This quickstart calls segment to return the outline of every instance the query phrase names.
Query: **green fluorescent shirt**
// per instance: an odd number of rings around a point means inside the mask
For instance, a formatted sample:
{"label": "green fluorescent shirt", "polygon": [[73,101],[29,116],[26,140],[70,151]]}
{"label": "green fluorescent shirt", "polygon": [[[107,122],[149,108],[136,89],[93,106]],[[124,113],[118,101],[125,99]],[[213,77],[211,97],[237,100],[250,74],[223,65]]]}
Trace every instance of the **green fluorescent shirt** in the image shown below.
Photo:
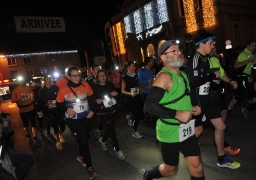
{"label": "green fluorescent shirt", "polygon": [[211,57],[209,60],[211,70],[213,68],[220,68],[219,72],[220,70],[220,78],[222,79],[225,74],[225,72],[220,64],[219,59],[215,57]]}
{"label": "green fluorescent shirt", "polygon": [[[251,51],[250,51],[246,48],[239,54],[238,59],[237,63],[238,62],[243,62],[248,60],[252,58],[252,56],[253,56]],[[243,72],[244,73],[248,75],[252,74],[251,73],[251,67],[253,66],[254,62],[251,62],[247,64]]]}
{"label": "green fluorescent shirt", "polygon": [[[159,118],[156,125],[156,129],[157,139],[161,142],[172,143],[179,142],[179,125],[182,123],[176,119],[170,118],[162,118],[166,121],[170,123],[174,123],[178,125],[169,125],[165,123],[163,123]],[[171,89],[168,91],[166,91],[163,97],[160,101],[159,104],[161,104],[169,102],[181,96],[184,92],[186,88],[185,86],[183,76],[187,83],[188,81],[186,74],[182,72],[183,77],[176,74],[172,72],[168,69],[164,67],[162,71],[169,73],[171,76],[173,81],[173,85]],[[190,111],[192,110],[192,106],[190,96],[187,96],[187,95],[175,103],[165,105],[166,108],[168,108],[176,110],[186,110]],[[188,88],[189,90],[189,86],[188,84]]]}

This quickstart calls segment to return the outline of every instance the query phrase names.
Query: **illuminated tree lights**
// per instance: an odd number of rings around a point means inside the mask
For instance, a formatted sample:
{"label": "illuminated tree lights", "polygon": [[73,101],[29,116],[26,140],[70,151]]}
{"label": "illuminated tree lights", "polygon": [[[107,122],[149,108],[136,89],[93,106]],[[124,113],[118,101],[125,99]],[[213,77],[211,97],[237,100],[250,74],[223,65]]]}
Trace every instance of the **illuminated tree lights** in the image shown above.
{"label": "illuminated tree lights", "polygon": [[116,38],[115,29],[113,25],[110,29],[111,37],[111,43],[114,56],[118,55],[117,54],[117,50],[116,47],[117,41],[116,43],[115,36]]}
{"label": "illuminated tree lights", "polygon": [[214,25],[215,25],[215,19],[213,5],[213,0],[204,0],[202,1],[203,11],[204,27],[208,27]]}
{"label": "illuminated tree lights", "polygon": [[124,47],[124,41],[123,30],[121,22],[120,22],[115,25],[116,27],[117,36],[118,42],[120,53],[121,54],[125,54],[126,52],[125,48]]}
{"label": "illuminated tree lights", "polygon": [[197,26],[196,22],[195,13],[193,0],[183,0],[184,11],[185,15],[186,21],[187,32],[189,33],[193,32],[197,30]]}

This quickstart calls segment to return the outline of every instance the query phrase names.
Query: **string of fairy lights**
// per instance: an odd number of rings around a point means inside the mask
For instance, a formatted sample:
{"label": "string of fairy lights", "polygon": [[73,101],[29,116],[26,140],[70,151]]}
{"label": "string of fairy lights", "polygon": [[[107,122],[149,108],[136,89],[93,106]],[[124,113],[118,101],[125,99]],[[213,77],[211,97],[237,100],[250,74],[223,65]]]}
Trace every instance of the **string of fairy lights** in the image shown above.
{"label": "string of fairy lights", "polygon": [[15,54],[15,53],[12,54],[0,55],[0,58],[9,58],[24,57],[36,56],[45,55],[50,55],[65,54],[76,53],[79,51],[75,50],[71,50],[67,51],[56,51],[46,52],[42,52],[26,53],[19,53]]}

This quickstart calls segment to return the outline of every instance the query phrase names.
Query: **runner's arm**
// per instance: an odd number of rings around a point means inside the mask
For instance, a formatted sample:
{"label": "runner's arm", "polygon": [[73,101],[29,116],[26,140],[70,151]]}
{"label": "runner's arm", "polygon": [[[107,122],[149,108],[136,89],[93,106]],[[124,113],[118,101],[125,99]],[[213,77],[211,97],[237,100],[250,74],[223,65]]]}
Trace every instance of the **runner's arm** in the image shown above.
{"label": "runner's arm", "polygon": [[155,86],[153,86],[147,97],[144,107],[144,111],[156,116],[162,117],[166,117],[175,118],[176,114],[176,110],[171,109],[167,108],[160,104],[159,105],[159,101],[163,98],[164,94],[166,91],[165,89]]}

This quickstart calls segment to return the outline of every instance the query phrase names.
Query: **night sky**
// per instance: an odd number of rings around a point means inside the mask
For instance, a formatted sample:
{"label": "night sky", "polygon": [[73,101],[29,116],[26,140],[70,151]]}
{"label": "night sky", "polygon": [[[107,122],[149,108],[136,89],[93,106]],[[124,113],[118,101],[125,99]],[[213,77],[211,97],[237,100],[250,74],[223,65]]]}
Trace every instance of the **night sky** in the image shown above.
{"label": "night sky", "polygon": [[122,4],[123,4],[124,0],[18,0],[10,0],[1,2],[1,6],[2,10],[0,14],[7,14],[25,16],[71,16],[79,19],[81,22],[104,42],[105,41],[104,28],[105,24],[108,20],[119,12]]}

